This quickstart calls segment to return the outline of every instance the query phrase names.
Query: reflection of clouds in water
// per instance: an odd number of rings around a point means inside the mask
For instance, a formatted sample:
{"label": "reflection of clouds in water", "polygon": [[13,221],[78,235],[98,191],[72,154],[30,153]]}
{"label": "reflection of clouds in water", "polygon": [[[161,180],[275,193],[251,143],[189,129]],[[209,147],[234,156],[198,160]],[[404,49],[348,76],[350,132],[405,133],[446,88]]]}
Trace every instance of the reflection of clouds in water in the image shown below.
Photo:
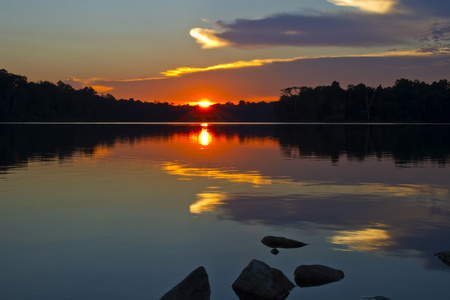
{"label": "reflection of clouds in water", "polygon": [[213,212],[217,210],[217,206],[224,204],[224,200],[225,201],[227,197],[225,193],[219,192],[207,192],[203,193],[197,194],[197,201],[190,206],[190,213],[197,214],[201,214],[209,212]]}
{"label": "reflection of clouds in water", "polygon": [[349,183],[314,181],[295,181],[290,178],[285,178],[265,176],[257,171],[249,171],[243,172],[233,169],[211,168],[192,167],[187,164],[182,164],[171,162],[167,162],[162,165],[162,170],[171,175],[175,175],[185,179],[195,177],[201,177],[211,179],[219,179],[234,183],[247,183],[257,187],[264,186],[270,186],[272,191],[278,188],[281,195],[292,194],[296,194],[325,197],[340,195],[360,195],[365,197],[369,195],[392,197],[411,197],[410,201],[417,198],[424,205],[430,206],[433,204],[425,204],[424,198],[429,199],[431,194],[432,199],[447,201],[450,194],[449,190],[425,184],[402,184],[372,183],[362,182],[347,184]]}
{"label": "reflection of clouds in water", "polygon": [[171,175],[174,175],[186,177],[204,177],[214,179],[223,179],[231,182],[244,183],[248,183],[259,186],[260,185],[268,185],[272,183],[272,181],[266,177],[261,175],[257,172],[251,172],[241,173],[235,170],[226,170],[218,168],[202,168],[190,167],[187,165],[183,165],[169,162],[162,165],[162,169]]}
{"label": "reflection of clouds in water", "polygon": [[[426,253],[432,253],[442,250],[443,237],[447,236],[450,229],[450,211],[449,190],[442,186],[424,184],[350,183],[309,181],[297,182],[290,178],[271,177],[265,176],[258,172],[240,172],[234,169],[208,168],[191,167],[187,164],[179,164],[170,162],[162,165],[162,169],[168,174],[199,181],[200,178],[222,180],[214,183],[216,190],[210,190],[197,194],[197,201],[190,206],[190,213],[199,214],[215,212],[218,218],[232,220],[244,223],[256,223],[272,226],[284,226],[295,227],[313,234],[319,230],[330,231],[331,238],[327,241],[341,250],[356,251],[386,251],[404,256],[427,257]],[[431,257],[425,262],[428,268],[441,268]],[[227,182],[243,184],[233,191],[227,186]],[[248,193],[248,185],[259,188]],[[238,192],[240,188],[245,188],[245,192]],[[227,190],[226,194],[217,189]]]}
{"label": "reflection of clouds in water", "polygon": [[218,218],[232,220],[244,223],[257,223],[272,226],[286,226],[299,229],[308,234],[316,234],[321,230],[330,231],[328,242],[341,250],[356,251],[386,251],[392,254],[411,257],[421,256],[427,258],[426,264],[431,268],[440,268],[439,264],[433,261],[436,258],[426,255],[441,250],[450,229],[450,205],[449,200],[436,202],[436,207],[431,207],[428,203],[417,200],[410,201],[410,197],[387,197],[383,195],[330,195],[326,197],[315,197],[304,195],[286,195],[282,196],[264,194],[230,193],[223,203],[216,206],[218,213]]}
{"label": "reflection of clouds in water", "polygon": [[387,247],[394,245],[394,242],[388,231],[384,229],[374,228],[366,228],[361,230],[345,231],[337,231],[335,236],[331,237],[329,240],[332,244],[339,245],[346,247],[345,249],[340,248],[337,250],[358,251],[372,251],[381,250]]}

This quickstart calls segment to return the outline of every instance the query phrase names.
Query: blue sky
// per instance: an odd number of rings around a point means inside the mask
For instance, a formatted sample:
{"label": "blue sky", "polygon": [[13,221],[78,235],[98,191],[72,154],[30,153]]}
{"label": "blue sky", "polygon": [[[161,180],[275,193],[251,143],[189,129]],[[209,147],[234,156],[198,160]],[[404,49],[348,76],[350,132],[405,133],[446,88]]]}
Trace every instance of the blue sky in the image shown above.
{"label": "blue sky", "polygon": [[280,0],[230,0],[226,1],[184,0],[147,1],[140,0],[122,1],[115,0],[42,1],[18,0],[2,1],[0,13],[0,67],[14,73],[27,76],[30,81],[65,81],[77,88],[90,85],[95,87],[99,93],[110,93],[118,98],[133,98],[148,101],[167,101],[181,104],[207,98],[214,102],[275,100],[280,94],[280,89],[295,85],[315,86],[329,84],[334,80],[340,81],[342,87],[361,82],[371,86],[392,85],[397,78],[417,79],[429,82],[450,77],[450,2],[441,0],[308,0],[304,1]]}

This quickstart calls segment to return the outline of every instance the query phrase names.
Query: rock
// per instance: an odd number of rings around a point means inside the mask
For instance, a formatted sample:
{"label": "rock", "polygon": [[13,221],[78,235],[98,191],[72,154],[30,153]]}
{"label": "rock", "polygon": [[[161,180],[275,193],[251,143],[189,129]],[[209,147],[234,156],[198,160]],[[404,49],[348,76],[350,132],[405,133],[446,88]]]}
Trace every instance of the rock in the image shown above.
{"label": "rock", "polygon": [[294,277],[295,281],[298,286],[303,287],[317,286],[341,280],[345,276],[343,271],[325,266],[321,265],[300,265],[294,272]]}
{"label": "rock", "polygon": [[389,298],[382,296],[375,296],[373,297],[363,296],[362,299],[377,300],[391,300],[391,298]]}
{"label": "rock", "polygon": [[445,251],[441,252],[435,253],[433,255],[437,256],[443,263],[449,266],[450,266],[450,251]]}
{"label": "rock", "polygon": [[275,248],[274,247],[271,251],[272,254],[277,255],[279,252],[280,251]]}
{"label": "rock", "polygon": [[160,300],[209,300],[211,292],[208,277],[205,268],[202,266],[192,272],[182,281],[163,296]]}
{"label": "rock", "polygon": [[269,247],[274,248],[299,248],[308,245],[302,242],[290,239],[283,237],[265,236],[261,241],[263,244]]}
{"label": "rock", "polygon": [[263,262],[254,259],[249,264],[241,273],[232,285],[233,288],[240,300],[260,299],[269,300],[275,300],[284,299],[288,296],[290,292],[295,286],[279,269],[272,268]]}

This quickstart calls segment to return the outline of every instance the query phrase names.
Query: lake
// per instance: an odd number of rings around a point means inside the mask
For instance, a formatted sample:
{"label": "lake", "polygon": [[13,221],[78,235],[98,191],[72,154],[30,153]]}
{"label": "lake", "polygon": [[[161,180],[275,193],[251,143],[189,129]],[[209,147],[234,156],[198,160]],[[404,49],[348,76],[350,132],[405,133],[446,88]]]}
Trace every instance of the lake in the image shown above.
{"label": "lake", "polygon": [[[199,266],[204,266],[209,276],[212,300],[238,299],[230,286],[252,259],[257,259],[283,272],[292,282],[294,269],[301,264],[321,264],[343,270],[346,277],[338,282],[316,287],[294,288],[287,299],[360,299],[364,296],[384,296],[393,299],[450,299],[450,267],[441,262],[433,253],[450,250],[450,125],[326,124],[86,124],[0,124],[0,299],[44,299],[49,300],[158,299]],[[259,241],[266,235],[283,236],[309,244],[299,249],[281,249],[277,256]]]}

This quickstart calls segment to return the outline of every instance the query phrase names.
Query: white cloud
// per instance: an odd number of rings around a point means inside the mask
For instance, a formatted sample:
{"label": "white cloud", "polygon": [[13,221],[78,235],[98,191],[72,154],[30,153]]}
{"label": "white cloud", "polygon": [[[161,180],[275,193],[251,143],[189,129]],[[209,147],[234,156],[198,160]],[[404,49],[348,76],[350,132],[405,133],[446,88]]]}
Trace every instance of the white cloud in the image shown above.
{"label": "white cloud", "polygon": [[190,30],[190,35],[195,38],[198,43],[202,45],[202,48],[214,48],[226,46],[229,44],[226,40],[219,38],[217,35],[219,32],[215,30],[199,28],[194,28]]}
{"label": "white cloud", "polygon": [[339,6],[345,6],[356,7],[362,10],[370,12],[379,13],[389,13],[398,2],[398,0],[326,0],[329,2]]}

